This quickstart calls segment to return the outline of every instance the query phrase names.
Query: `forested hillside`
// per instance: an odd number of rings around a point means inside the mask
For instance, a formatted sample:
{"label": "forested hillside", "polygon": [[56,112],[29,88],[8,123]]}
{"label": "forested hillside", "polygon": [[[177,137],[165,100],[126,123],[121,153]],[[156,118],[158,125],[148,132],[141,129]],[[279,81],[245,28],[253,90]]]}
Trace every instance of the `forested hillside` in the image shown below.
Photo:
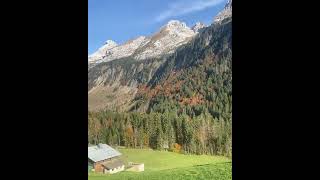
{"label": "forested hillside", "polygon": [[[137,79],[141,79],[137,88],[134,98],[128,102],[132,105],[124,112],[113,109],[89,112],[89,126],[88,131],[89,143],[96,143],[100,142],[107,143],[111,145],[121,145],[129,147],[139,148],[150,147],[156,149],[167,149],[178,152],[200,154],[215,154],[231,156],[232,146],[232,30],[232,19],[230,17],[203,29],[188,43],[179,47],[173,54],[161,60],[163,63],[154,65],[156,61],[148,60],[146,65],[142,66],[142,70]],[[130,74],[126,74],[131,81]],[[129,61],[117,61],[124,63]],[[141,60],[138,64],[144,63]]]}

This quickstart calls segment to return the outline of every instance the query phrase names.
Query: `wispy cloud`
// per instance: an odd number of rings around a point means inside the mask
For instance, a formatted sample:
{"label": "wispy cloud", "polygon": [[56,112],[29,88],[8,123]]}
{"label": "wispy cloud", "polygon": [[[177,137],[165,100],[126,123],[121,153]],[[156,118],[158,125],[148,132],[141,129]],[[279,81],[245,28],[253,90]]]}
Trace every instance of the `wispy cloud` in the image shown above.
{"label": "wispy cloud", "polygon": [[189,13],[203,10],[203,9],[217,5],[220,3],[224,2],[225,0],[187,0],[181,1],[183,0],[179,0],[168,4],[168,8],[160,13],[155,19],[156,23],[169,18],[172,17],[174,17],[184,15]]}

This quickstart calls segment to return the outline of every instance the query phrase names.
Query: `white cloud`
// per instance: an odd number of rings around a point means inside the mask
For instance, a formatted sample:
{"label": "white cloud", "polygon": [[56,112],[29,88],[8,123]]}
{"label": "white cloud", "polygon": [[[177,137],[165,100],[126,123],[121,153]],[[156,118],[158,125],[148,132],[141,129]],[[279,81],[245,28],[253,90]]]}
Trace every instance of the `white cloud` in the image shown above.
{"label": "white cloud", "polygon": [[220,3],[224,2],[226,0],[183,0],[185,1],[180,0],[169,4],[167,9],[161,12],[160,15],[155,18],[155,22],[159,22],[166,19],[171,17],[184,15],[189,13],[203,10],[203,9],[217,5]]}

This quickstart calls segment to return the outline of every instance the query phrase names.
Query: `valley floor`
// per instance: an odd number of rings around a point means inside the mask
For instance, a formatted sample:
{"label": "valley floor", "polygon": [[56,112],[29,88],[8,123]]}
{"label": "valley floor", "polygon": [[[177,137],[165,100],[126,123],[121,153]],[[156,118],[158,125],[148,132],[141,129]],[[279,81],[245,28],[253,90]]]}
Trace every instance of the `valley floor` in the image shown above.
{"label": "valley floor", "polygon": [[128,179],[133,180],[139,180],[148,179],[155,180],[159,179],[164,180],[177,180],[181,179],[186,180],[200,179],[227,180],[231,180],[232,174],[231,172],[232,166],[231,160],[225,157],[218,156],[196,155],[186,155],[170,152],[149,150],[143,149],[144,150],[134,149],[118,149],[123,154],[122,159],[126,162],[144,163],[145,167],[145,172],[122,172],[115,174],[109,175],[101,174],[89,173],[89,180],[124,180]]}

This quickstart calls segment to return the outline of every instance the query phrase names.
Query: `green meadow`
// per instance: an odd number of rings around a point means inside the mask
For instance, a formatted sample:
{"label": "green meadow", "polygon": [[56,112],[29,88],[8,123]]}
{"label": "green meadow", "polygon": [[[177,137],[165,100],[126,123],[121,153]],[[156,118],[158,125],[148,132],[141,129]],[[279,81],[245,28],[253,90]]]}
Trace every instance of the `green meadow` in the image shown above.
{"label": "green meadow", "polygon": [[231,180],[232,175],[231,171],[232,167],[231,159],[221,156],[195,155],[188,155],[180,154],[172,152],[161,151],[157,151],[145,149],[118,149],[123,154],[121,158],[126,164],[129,162],[144,163],[145,168],[145,172],[127,172],[125,171],[110,175],[94,173],[89,173],[89,180],[159,180],[196,180],[201,179],[224,180]]}

